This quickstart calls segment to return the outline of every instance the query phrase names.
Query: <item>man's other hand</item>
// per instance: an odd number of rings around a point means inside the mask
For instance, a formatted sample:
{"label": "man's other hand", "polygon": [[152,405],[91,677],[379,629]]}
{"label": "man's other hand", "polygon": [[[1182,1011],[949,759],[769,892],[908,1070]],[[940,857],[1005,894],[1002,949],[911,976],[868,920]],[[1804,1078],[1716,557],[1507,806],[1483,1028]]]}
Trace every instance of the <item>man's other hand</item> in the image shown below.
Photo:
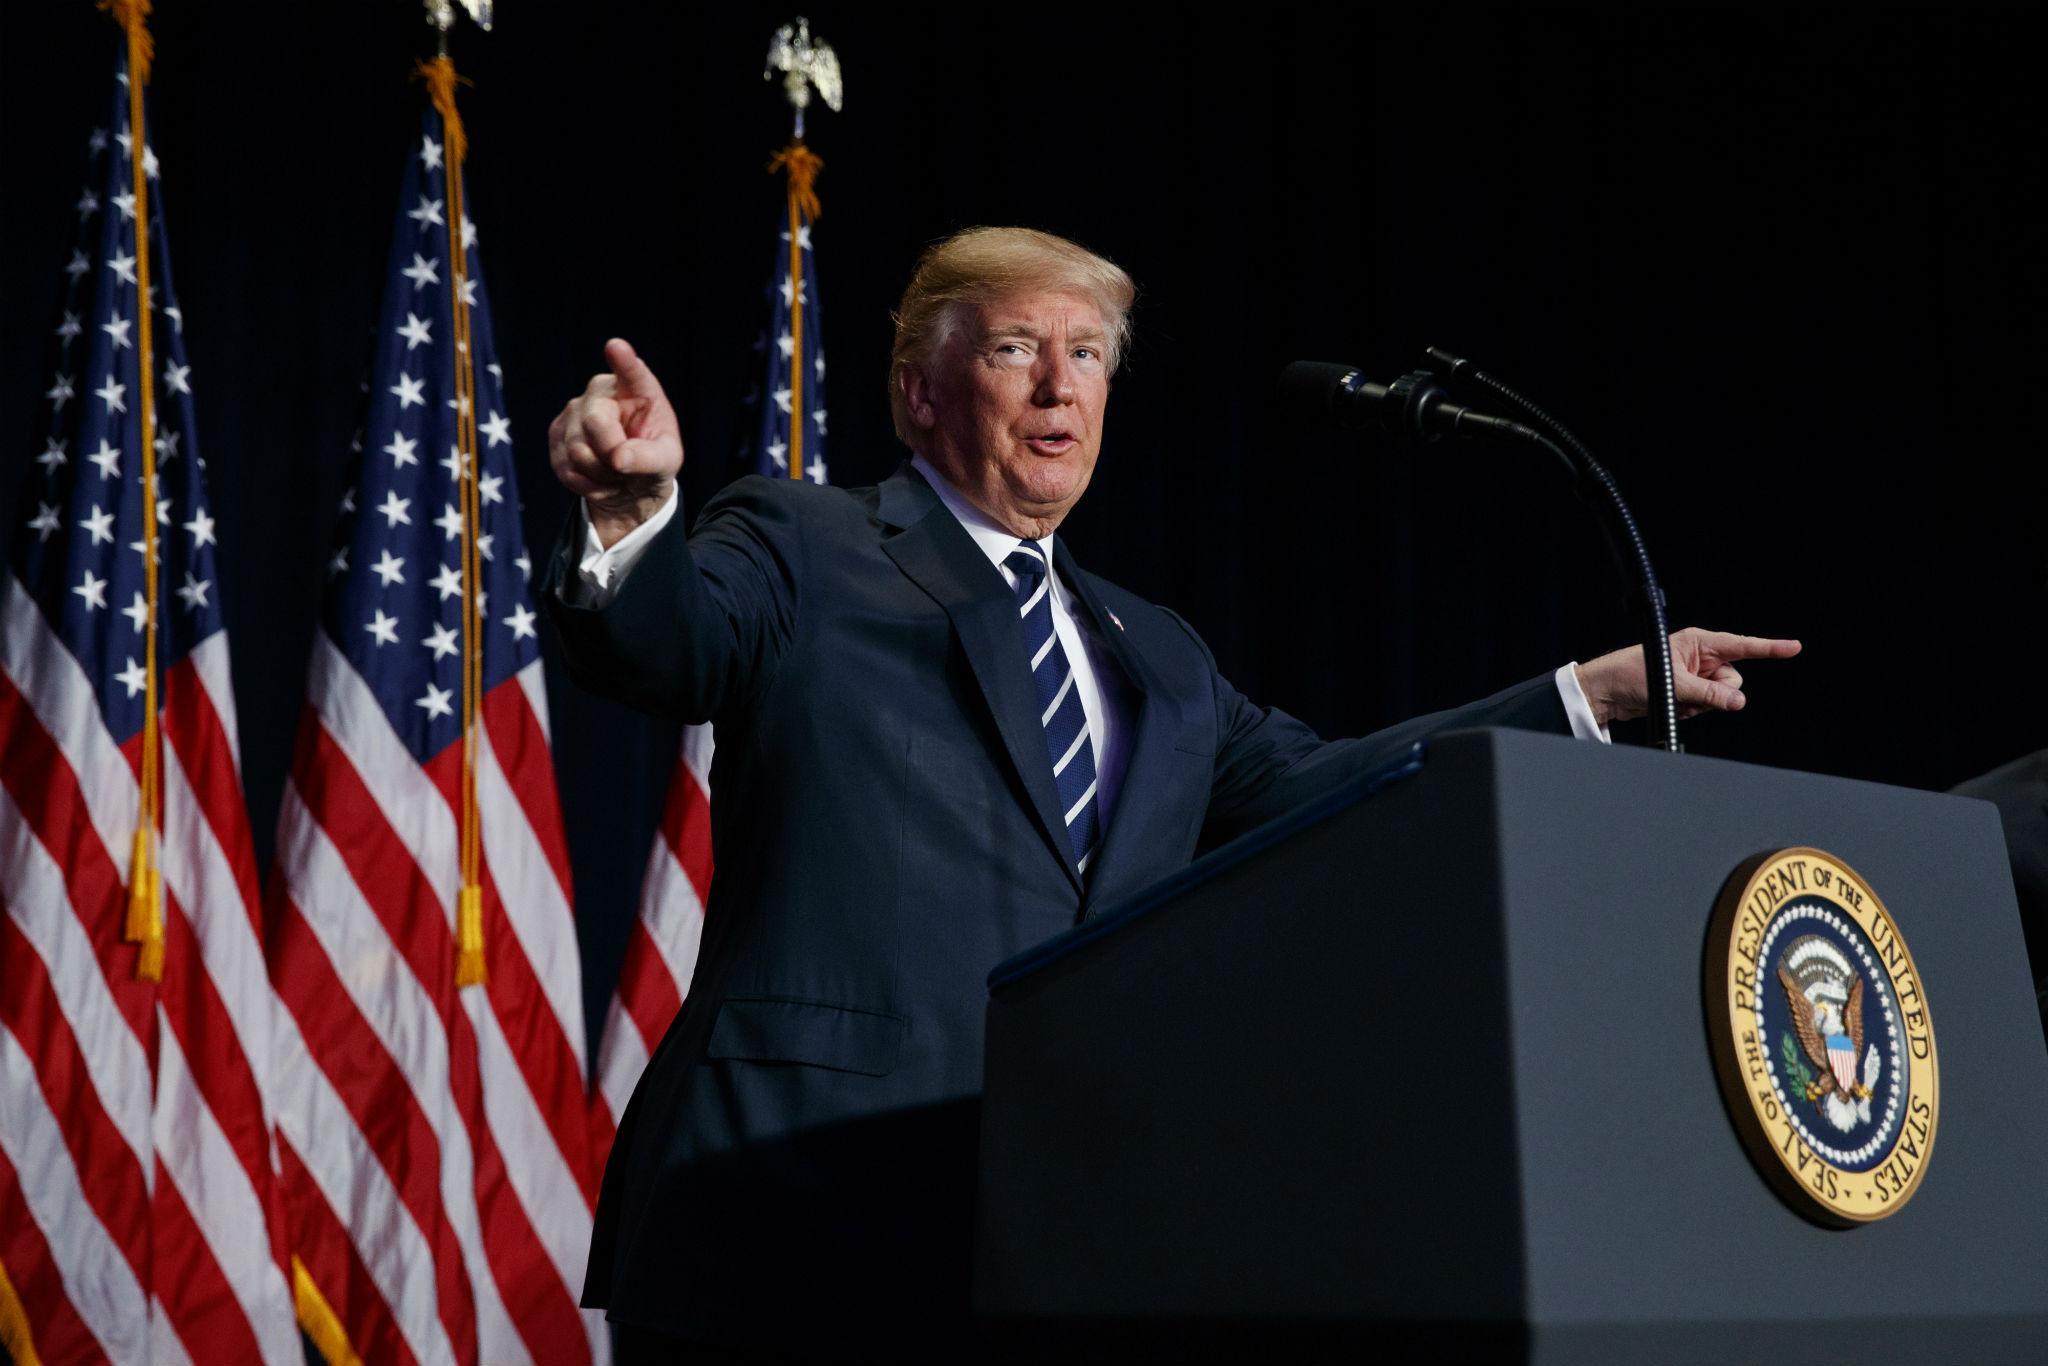
{"label": "man's other hand", "polygon": [[[1803,648],[1798,640],[1765,638],[1687,627],[1670,636],[1676,699],[1682,719],[1710,710],[1739,711],[1746,705],[1742,675],[1734,665],[1743,660],[1790,658]],[[1601,726],[1642,717],[1648,711],[1648,688],[1643,649],[1638,645],[1604,655],[1578,667],[1579,681],[1596,720]]]}
{"label": "man's other hand", "polygon": [[656,378],[627,341],[615,338],[606,343],[604,355],[611,372],[593,377],[582,394],[568,404],[549,427],[549,458],[558,481],[582,498],[600,543],[608,547],[660,510],[669,500],[685,456],[676,415]]}

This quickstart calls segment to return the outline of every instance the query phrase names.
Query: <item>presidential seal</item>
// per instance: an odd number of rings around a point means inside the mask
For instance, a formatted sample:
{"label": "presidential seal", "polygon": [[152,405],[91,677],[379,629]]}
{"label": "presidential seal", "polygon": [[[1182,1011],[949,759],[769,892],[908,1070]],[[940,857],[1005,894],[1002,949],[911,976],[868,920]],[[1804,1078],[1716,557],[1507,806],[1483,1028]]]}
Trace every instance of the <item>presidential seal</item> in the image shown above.
{"label": "presidential seal", "polygon": [[1717,1076],[1735,1126],[1765,1178],[1801,1215],[1841,1228],[1886,1217],[1905,1205],[1921,1183],[1933,1142],[1940,1101],[1934,1035],[1920,976],[1898,926],[1875,892],[1845,864],[1821,851],[1801,846],[1758,856],[1739,867],[1724,888],[1709,931],[1705,970],[1706,1006]]}

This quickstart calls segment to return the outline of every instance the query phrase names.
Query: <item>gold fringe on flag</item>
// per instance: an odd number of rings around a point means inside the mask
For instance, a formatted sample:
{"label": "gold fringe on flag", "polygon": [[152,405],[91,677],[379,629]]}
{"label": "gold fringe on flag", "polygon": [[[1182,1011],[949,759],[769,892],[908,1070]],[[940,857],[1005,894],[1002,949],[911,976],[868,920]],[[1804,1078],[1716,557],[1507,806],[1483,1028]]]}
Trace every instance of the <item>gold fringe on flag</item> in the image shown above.
{"label": "gold fringe on flag", "polygon": [[790,434],[788,460],[790,479],[804,479],[803,440],[804,429],[803,388],[804,379],[802,319],[803,281],[800,229],[803,218],[815,221],[821,211],[814,182],[824,163],[798,138],[772,157],[768,172],[786,171],[788,207],[790,318],[792,345],[790,375]]}
{"label": "gold fringe on flag", "polygon": [[0,1346],[17,1366],[40,1366],[40,1359],[35,1348],[32,1334],[25,1310],[5,1271],[4,1264],[0,1264]]}
{"label": "gold fringe on flag", "polygon": [[141,945],[135,972],[138,980],[161,981],[164,962],[164,920],[156,835],[163,814],[159,719],[157,490],[155,460],[154,370],[145,127],[142,95],[154,56],[153,39],[146,26],[151,0],[102,0],[101,6],[124,30],[128,40],[129,148],[134,204],[134,251],[137,273],[137,354],[139,369],[139,414],[141,434],[142,542],[146,610],[144,633],[144,711],[137,825],[133,840],[124,939]]}
{"label": "gold fringe on flag", "polygon": [[481,884],[481,828],[476,786],[484,648],[478,603],[481,587],[479,541],[480,516],[474,365],[466,290],[467,277],[462,178],[466,139],[454,99],[458,78],[451,60],[443,55],[418,67],[443,125],[448,206],[447,223],[451,266],[449,278],[455,354],[458,476],[463,522],[461,553],[463,569],[463,694],[460,829],[461,882],[457,898],[456,986],[478,986],[486,981]]}
{"label": "gold fringe on flag", "polygon": [[328,1366],[363,1366],[360,1357],[353,1351],[340,1318],[321,1292],[299,1257],[291,1257],[296,1315],[299,1325],[317,1349]]}

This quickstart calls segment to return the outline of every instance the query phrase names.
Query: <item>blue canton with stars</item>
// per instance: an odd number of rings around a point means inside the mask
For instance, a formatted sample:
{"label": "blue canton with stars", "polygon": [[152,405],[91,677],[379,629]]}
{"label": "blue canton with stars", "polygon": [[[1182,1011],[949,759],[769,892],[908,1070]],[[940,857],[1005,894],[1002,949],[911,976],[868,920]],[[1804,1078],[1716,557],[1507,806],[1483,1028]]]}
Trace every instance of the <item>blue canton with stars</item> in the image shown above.
{"label": "blue canton with stars", "polygon": [[[363,429],[355,441],[360,473],[345,499],[323,616],[323,629],[369,685],[398,736],[422,763],[460,738],[462,703],[462,510],[446,162],[439,116],[427,109],[416,149],[408,158],[394,230]],[[510,434],[473,223],[460,223],[474,359],[482,591],[483,683],[488,692],[537,658],[537,618],[527,589],[532,565],[521,540]]]}
{"label": "blue canton with stars", "polygon": [[[746,426],[753,444],[739,453],[746,469],[771,478],[789,479],[790,424],[799,400],[804,414],[803,476],[815,483],[826,483],[827,409],[822,397],[825,366],[809,217],[800,215],[798,235],[802,273],[794,291],[791,286],[788,217],[782,213],[767,296],[771,314],[768,329],[757,338],[754,349],[762,356],[764,387],[750,391],[747,402],[753,418]],[[792,397],[791,372],[796,359],[797,340],[792,333],[792,295],[801,299],[803,381],[800,396]]]}
{"label": "blue canton with stars", "polygon": [[[88,181],[77,202],[79,241],[65,269],[69,279],[55,342],[38,455],[20,502],[27,530],[17,536],[13,570],[92,682],[101,713],[115,741],[125,743],[143,727],[147,614],[144,575],[138,293],[129,98],[124,60],[115,78],[109,123],[90,136]],[[172,283],[157,162],[148,141],[145,109],[144,152],[149,233],[156,427],[159,669],[167,670],[223,625],[214,560],[215,532],[195,443],[191,377]]]}

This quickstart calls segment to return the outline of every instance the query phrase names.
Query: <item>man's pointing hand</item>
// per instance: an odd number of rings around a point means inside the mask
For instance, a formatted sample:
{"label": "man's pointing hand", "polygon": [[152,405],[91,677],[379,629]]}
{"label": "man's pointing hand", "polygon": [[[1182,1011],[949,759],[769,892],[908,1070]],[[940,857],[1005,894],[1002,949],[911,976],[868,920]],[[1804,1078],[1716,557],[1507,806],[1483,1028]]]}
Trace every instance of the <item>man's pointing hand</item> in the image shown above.
{"label": "man's pointing hand", "polygon": [[[1747,705],[1743,676],[1734,666],[1742,661],[1788,659],[1801,652],[1799,640],[1765,638],[1686,627],[1670,636],[1675,700],[1682,718],[1713,710],[1734,712]],[[1649,711],[1649,690],[1642,646],[1631,646],[1578,666],[1579,679],[1596,721],[1603,727],[1615,721],[1639,718]]]}
{"label": "man's pointing hand", "polygon": [[584,499],[591,524],[603,546],[609,546],[662,508],[671,496],[684,456],[677,418],[657,379],[627,341],[614,338],[605,345],[605,358],[611,372],[593,377],[582,394],[568,403],[549,428],[549,454],[554,474],[563,485]]}

